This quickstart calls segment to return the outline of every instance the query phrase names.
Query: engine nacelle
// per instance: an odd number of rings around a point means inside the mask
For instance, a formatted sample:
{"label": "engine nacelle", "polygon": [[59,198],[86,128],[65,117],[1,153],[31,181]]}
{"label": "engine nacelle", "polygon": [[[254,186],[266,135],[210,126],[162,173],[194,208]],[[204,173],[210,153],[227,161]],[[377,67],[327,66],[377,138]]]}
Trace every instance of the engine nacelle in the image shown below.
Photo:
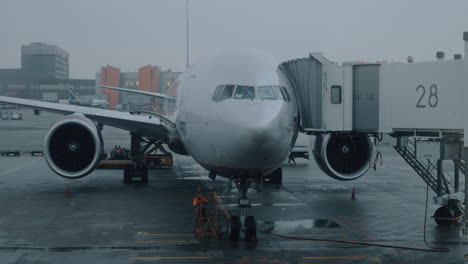
{"label": "engine nacelle", "polygon": [[328,134],[316,135],[315,145],[313,150],[314,158],[319,166],[326,174],[335,179],[345,181],[355,180],[365,174],[369,168],[370,163],[374,154],[374,145],[372,140],[369,136],[361,134],[338,134],[334,135]]}
{"label": "engine nacelle", "polygon": [[92,172],[96,167],[99,164],[103,150],[103,144],[101,136],[95,124],[90,120],[81,114],[73,114],[60,119],[51,126],[44,140],[44,152],[47,163],[52,170],[60,176],[70,179],[82,178]]}

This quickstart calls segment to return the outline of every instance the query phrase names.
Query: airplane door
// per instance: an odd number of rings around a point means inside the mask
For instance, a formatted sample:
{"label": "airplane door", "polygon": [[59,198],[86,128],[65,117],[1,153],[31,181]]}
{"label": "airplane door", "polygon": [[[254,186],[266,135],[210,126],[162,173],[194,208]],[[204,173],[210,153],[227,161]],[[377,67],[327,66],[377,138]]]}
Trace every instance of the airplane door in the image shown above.
{"label": "airplane door", "polygon": [[342,131],[344,128],[344,95],[343,68],[337,65],[331,64],[327,64],[329,65],[324,65],[322,75],[322,104],[323,110],[322,129],[330,131]]}

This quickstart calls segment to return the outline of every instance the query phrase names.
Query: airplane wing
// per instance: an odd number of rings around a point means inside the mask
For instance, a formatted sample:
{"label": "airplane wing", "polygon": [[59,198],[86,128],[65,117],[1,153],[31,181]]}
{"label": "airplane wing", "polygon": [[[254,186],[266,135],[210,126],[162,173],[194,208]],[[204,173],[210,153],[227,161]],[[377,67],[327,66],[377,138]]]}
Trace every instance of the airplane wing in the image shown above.
{"label": "airplane wing", "polygon": [[80,113],[84,115],[91,120],[106,125],[137,133],[143,136],[151,137],[159,139],[163,139],[167,137],[170,127],[175,127],[175,124],[171,123],[170,126],[166,125],[169,122],[166,118],[164,121],[156,116],[150,115],[137,115],[129,113],[110,110],[87,107],[46,102],[40,101],[1,96],[0,97],[0,102],[9,104],[18,105],[29,108],[41,110],[49,112],[67,115],[67,114]]}
{"label": "airplane wing", "polygon": [[107,86],[100,85],[101,88],[103,88],[115,90],[132,93],[150,96],[164,99],[171,100],[176,100],[176,98],[174,97],[159,93],[145,91],[137,90],[130,89],[117,87]]}

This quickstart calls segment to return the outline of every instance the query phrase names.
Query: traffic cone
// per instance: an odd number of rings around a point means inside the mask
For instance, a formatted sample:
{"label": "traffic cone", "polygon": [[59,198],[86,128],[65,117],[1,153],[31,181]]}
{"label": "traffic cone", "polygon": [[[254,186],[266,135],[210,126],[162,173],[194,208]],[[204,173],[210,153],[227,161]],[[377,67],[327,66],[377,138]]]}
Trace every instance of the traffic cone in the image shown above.
{"label": "traffic cone", "polygon": [[354,187],[353,188],[352,193],[351,200],[355,200],[356,199],[356,195]]}
{"label": "traffic cone", "polygon": [[67,184],[66,186],[66,191],[64,196],[67,197],[71,196],[70,195],[69,188]]}

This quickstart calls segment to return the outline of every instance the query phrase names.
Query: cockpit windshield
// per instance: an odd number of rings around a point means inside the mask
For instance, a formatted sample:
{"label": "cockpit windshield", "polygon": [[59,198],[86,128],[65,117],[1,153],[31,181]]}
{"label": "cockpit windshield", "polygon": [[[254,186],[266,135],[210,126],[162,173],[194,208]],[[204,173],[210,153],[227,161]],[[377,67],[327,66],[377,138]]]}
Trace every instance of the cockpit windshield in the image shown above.
{"label": "cockpit windshield", "polygon": [[222,93],[219,99],[219,101],[220,101],[231,98],[235,87],[234,85],[225,85]]}
{"label": "cockpit windshield", "polygon": [[234,96],[234,99],[254,99],[255,97],[255,91],[254,87],[248,86],[237,86]]}
{"label": "cockpit windshield", "polygon": [[258,87],[258,92],[259,98],[263,99],[267,99],[276,100],[277,98],[273,89],[273,87],[269,86],[261,86],[263,87]]}
{"label": "cockpit windshield", "polygon": [[228,99],[255,99],[257,94],[259,99],[276,100],[283,100],[287,102],[292,101],[287,90],[285,87],[277,86],[259,86],[257,87],[241,85],[220,85],[216,87],[216,88],[211,99],[215,102],[219,102]]}

